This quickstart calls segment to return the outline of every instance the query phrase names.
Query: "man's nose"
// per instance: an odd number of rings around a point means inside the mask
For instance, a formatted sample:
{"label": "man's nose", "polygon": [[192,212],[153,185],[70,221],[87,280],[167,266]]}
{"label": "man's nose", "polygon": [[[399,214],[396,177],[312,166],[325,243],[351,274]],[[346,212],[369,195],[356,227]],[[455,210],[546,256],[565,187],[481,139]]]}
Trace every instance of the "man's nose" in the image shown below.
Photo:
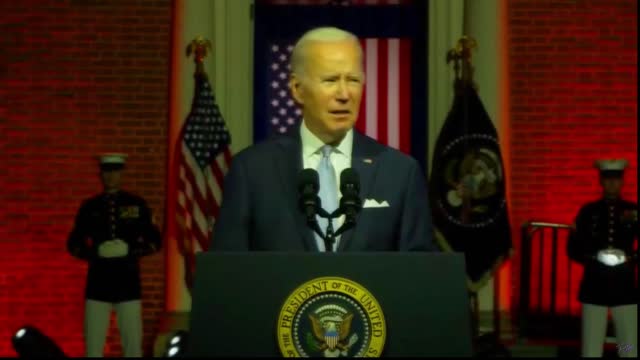
{"label": "man's nose", "polygon": [[341,102],[347,102],[349,99],[349,94],[346,82],[343,80],[338,82],[338,87],[336,93],[336,100],[340,101]]}

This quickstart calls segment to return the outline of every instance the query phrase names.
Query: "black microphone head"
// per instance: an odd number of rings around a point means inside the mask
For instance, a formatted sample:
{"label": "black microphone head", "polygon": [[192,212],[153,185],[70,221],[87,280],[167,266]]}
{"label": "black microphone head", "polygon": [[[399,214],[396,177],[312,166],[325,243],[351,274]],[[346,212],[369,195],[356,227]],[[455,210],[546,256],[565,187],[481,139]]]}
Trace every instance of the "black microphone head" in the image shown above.
{"label": "black microphone head", "polygon": [[355,196],[359,194],[360,187],[360,183],[359,176],[356,170],[352,168],[347,168],[341,172],[340,177],[340,190],[344,196],[345,192],[353,192]]}
{"label": "black microphone head", "polygon": [[319,180],[318,173],[313,169],[309,168],[301,171],[298,175],[298,191],[301,193],[310,193],[317,194],[319,190]]}
{"label": "black microphone head", "polygon": [[299,195],[298,204],[300,209],[305,215],[309,224],[313,223],[317,212],[320,205],[320,198],[318,197],[319,187],[319,177],[317,172],[313,169],[303,169],[298,175],[298,189]]}

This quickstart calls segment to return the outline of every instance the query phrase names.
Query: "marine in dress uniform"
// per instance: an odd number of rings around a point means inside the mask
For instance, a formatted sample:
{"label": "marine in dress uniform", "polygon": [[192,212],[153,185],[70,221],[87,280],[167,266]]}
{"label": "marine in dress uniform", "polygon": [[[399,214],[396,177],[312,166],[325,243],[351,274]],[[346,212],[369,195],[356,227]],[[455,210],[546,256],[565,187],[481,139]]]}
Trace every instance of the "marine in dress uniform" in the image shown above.
{"label": "marine in dress uniform", "polygon": [[638,232],[637,211],[637,203],[626,201],[621,198],[621,192],[623,172],[627,164],[626,160],[598,160],[596,166],[600,172],[600,183],[603,190],[603,197],[596,201],[588,203],[581,207],[575,221],[568,243],[568,257],[584,265],[584,272],[579,291],[579,300],[582,304],[582,357],[602,357],[607,324],[608,310],[612,312],[619,357],[637,357],[637,285],[635,273],[638,258],[638,254],[634,247]]}
{"label": "marine in dress uniform", "polygon": [[151,211],[143,199],[120,189],[122,168],[124,168],[126,154],[105,154],[99,156],[100,170],[104,191],[100,194],[84,201],[77,213],[74,226],[68,238],[67,247],[71,255],[89,262],[85,295],[85,328],[86,357],[102,357],[112,309],[115,309],[125,357],[142,357],[142,334],[141,290],[139,261],[140,257],[151,254],[159,250],[161,245],[161,237],[159,231],[152,221]]}

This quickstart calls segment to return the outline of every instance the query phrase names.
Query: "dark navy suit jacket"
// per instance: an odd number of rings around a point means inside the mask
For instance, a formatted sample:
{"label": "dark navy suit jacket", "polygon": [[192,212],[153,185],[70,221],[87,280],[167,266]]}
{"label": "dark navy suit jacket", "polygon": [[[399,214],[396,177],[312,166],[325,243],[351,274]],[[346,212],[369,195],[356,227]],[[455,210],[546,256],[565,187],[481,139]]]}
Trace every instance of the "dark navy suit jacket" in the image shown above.
{"label": "dark navy suit jacket", "polygon": [[[225,179],[223,198],[218,219],[215,224],[210,248],[215,251],[318,251],[313,233],[307,225],[304,216],[298,206],[297,176],[303,167],[301,142],[299,132],[295,136],[280,137],[248,148],[235,155]],[[355,228],[342,234],[337,251],[436,251],[432,236],[432,226],[425,179],[420,167],[414,159],[392,148],[385,146],[354,130],[352,157],[352,166],[360,176],[360,195],[364,205],[365,199],[374,199],[379,202],[387,201],[389,207],[363,208],[358,215]]]}

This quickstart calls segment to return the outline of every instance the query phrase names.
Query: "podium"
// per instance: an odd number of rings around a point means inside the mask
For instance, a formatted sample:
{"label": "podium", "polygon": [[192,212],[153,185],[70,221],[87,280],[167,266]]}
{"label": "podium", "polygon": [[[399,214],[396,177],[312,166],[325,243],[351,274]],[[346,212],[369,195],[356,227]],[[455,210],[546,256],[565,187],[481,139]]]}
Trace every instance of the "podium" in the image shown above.
{"label": "podium", "polygon": [[197,254],[189,339],[186,356],[228,357],[245,356],[375,357],[382,356],[472,356],[472,334],[463,255],[455,253],[401,253],[397,252],[337,253],[282,253],[266,252],[220,253],[211,252]]}

